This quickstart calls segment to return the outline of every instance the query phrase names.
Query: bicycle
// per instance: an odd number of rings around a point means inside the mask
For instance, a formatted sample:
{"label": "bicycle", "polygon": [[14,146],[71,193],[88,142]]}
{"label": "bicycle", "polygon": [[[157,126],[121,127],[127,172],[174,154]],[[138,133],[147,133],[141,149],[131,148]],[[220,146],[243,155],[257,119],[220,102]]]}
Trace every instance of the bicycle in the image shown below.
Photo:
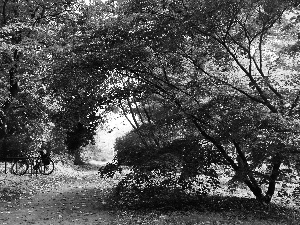
{"label": "bicycle", "polygon": [[16,175],[24,175],[28,170],[30,165],[31,165],[31,169],[35,170],[37,172],[38,170],[41,174],[46,175],[48,175],[52,173],[54,170],[54,163],[50,156],[42,151],[39,151],[39,157],[33,158],[25,158],[19,159],[13,164],[11,168],[11,172]]}

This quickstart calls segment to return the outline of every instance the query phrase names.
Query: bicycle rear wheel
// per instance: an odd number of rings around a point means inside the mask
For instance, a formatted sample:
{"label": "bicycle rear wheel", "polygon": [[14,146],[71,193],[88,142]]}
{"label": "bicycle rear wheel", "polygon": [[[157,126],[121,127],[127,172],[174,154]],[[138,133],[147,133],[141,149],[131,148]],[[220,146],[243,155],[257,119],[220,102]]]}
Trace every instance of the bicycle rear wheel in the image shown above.
{"label": "bicycle rear wheel", "polygon": [[12,166],[11,169],[11,173],[15,174],[16,175],[24,175],[27,171],[29,167],[29,165],[27,161],[28,160],[23,159],[19,159],[21,160],[17,160]]}
{"label": "bicycle rear wheel", "polygon": [[52,173],[54,170],[54,162],[50,159],[49,158],[50,162],[49,165],[45,165],[41,160],[39,168],[40,173],[44,175],[48,175]]}

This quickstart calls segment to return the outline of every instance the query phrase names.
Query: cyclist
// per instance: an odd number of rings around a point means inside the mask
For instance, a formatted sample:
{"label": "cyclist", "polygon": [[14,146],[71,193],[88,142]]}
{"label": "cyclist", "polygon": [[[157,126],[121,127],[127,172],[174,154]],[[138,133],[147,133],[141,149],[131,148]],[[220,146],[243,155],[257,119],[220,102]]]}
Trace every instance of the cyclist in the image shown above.
{"label": "cyclist", "polygon": [[[49,165],[50,163],[50,155],[47,151],[46,149],[47,147],[45,143],[43,143],[41,147],[42,150],[38,151],[41,157],[41,162],[45,165]],[[35,166],[32,168],[36,170],[39,168],[40,164],[40,163],[37,159],[37,162]]]}

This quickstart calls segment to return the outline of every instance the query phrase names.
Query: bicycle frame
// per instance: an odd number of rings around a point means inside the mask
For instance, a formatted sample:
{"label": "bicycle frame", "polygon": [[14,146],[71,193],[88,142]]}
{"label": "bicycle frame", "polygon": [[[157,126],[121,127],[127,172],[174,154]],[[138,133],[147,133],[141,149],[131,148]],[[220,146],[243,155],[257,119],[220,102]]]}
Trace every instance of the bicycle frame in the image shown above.
{"label": "bicycle frame", "polygon": [[[40,173],[44,175],[48,175],[52,173],[54,169],[54,164],[53,160],[49,157],[49,164],[46,164],[44,163],[42,155],[38,156],[40,157],[14,157],[13,164],[11,168],[11,172],[17,175],[21,175],[25,174],[29,172],[31,174],[36,174]],[[23,171],[20,173],[18,173],[18,166],[25,164],[25,170],[22,166]],[[5,173],[7,173],[6,168],[5,169]],[[30,167],[30,171],[29,169]]]}

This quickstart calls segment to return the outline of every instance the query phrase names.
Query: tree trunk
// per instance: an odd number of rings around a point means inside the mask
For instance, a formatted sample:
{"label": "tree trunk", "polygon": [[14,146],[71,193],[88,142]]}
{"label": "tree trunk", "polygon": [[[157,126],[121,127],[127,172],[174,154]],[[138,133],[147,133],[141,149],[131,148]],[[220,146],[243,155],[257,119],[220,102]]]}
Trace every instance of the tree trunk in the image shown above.
{"label": "tree trunk", "polygon": [[264,196],[261,189],[257,183],[254,183],[247,179],[245,180],[244,181],[244,182],[249,188],[255,196],[257,200],[261,201],[264,197]]}
{"label": "tree trunk", "polygon": [[279,175],[280,170],[280,166],[282,162],[282,160],[280,154],[277,153],[273,158],[272,160],[273,162],[273,166],[271,174],[269,180],[269,184],[268,189],[265,196],[265,201],[266,203],[270,203],[272,197],[275,191],[276,181]]}
{"label": "tree trunk", "polygon": [[74,165],[83,165],[84,163],[82,160],[81,156],[81,152],[80,149],[78,149],[74,151]]}
{"label": "tree trunk", "polygon": [[[244,182],[249,188],[256,197],[257,200],[264,204],[268,204],[270,203],[275,191],[276,183],[277,178],[278,178],[280,166],[282,162],[281,157],[279,154],[277,154],[273,157],[272,162],[273,160],[273,166],[272,171],[269,178],[268,189],[264,196],[261,189],[257,183],[255,182],[256,183],[250,182],[256,178],[253,177],[249,179],[251,180],[246,179]],[[248,177],[250,177],[253,175],[249,175],[248,173]]]}
{"label": "tree trunk", "polygon": [[4,112],[0,109],[0,140],[4,139],[6,135],[7,131],[6,126],[7,128],[6,121],[6,116]]}
{"label": "tree trunk", "polygon": [[2,105],[0,111],[0,139],[5,138],[7,131],[7,126],[6,122],[7,116],[10,112],[12,105],[12,100],[17,97],[20,90],[17,78],[15,77],[17,76],[18,64],[20,60],[20,54],[17,49],[15,50],[14,51],[13,57],[11,60],[12,67],[8,70],[9,76],[9,96]]}
{"label": "tree trunk", "polygon": [[[196,120],[193,120],[194,124],[203,136],[205,138],[209,141],[216,147],[223,157],[233,169],[236,172],[240,172],[244,173],[244,177],[243,182],[248,186],[251,191],[255,196],[257,200],[263,204],[268,204],[270,203],[275,191],[276,181],[278,177],[280,170],[279,171],[282,160],[281,155],[278,153],[273,156],[272,161],[273,165],[272,166],[272,171],[269,177],[268,188],[267,192],[264,195],[260,186],[256,180],[253,174],[250,170],[247,160],[240,147],[238,143],[234,141],[233,142],[239,156],[243,162],[243,168],[237,165],[227,153],[221,144],[206,132]],[[244,171],[239,171],[242,169]]]}

